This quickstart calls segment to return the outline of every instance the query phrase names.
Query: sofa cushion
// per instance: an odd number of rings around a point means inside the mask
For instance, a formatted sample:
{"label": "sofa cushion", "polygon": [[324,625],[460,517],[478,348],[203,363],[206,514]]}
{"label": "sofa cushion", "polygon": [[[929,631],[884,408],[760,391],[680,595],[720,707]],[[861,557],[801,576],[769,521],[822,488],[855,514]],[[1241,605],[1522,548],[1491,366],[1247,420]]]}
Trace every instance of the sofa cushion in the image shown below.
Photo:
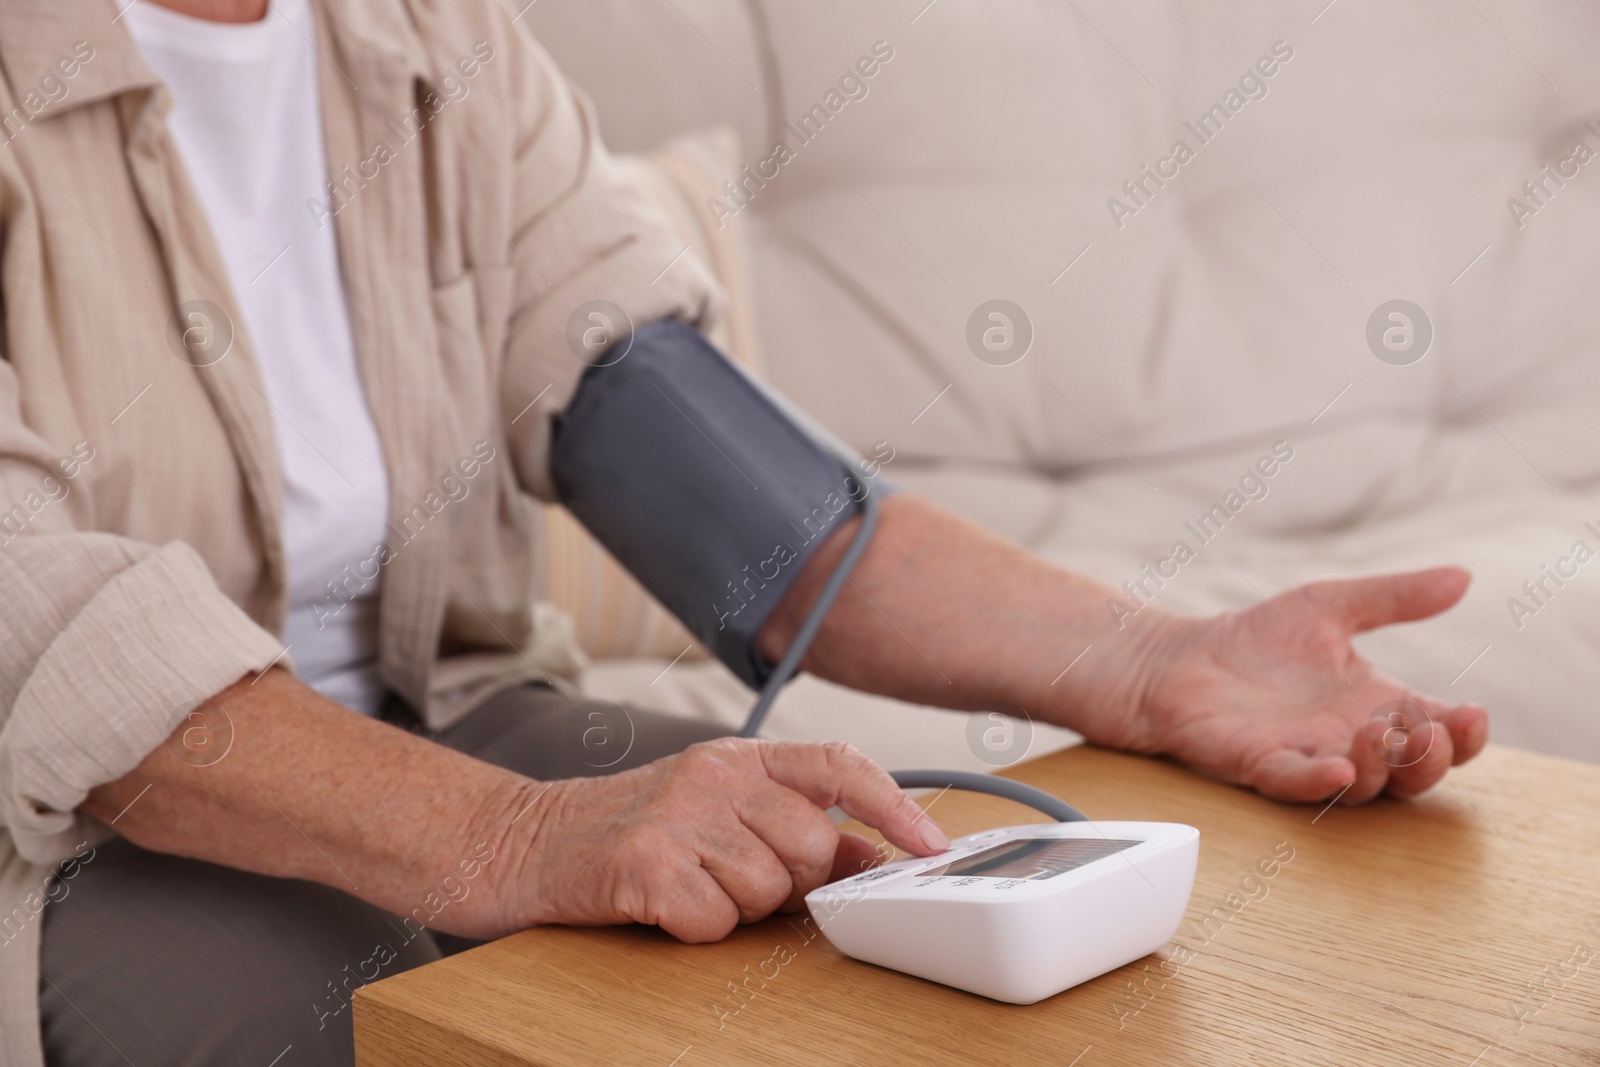
{"label": "sofa cushion", "polygon": [[[1600,232],[1600,200],[1585,190],[1600,168],[1584,169],[1535,215],[1513,218],[1508,203],[1583,136],[1600,153],[1600,123],[1587,80],[1589,46],[1600,40],[1600,9],[1585,5],[1490,13],[1443,1],[1291,14],[1269,0],[1202,8],[1176,0],[1135,6],[1109,0],[861,4],[853,0],[540,0],[523,19],[596,100],[611,139],[634,148],[711,119],[736,124],[757,167],[784,141],[792,151],[770,182],[740,176],[749,210],[724,197],[751,226],[763,342],[773,382],[860,448],[887,437],[907,459],[999,461],[1054,475],[1187,451],[1304,422],[1341,396],[1313,432],[1349,442],[1349,474],[1308,503],[1307,524],[1347,521],[1371,491],[1438,446],[1433,427],[1540,410],[1536,460],[1600,475],[1581,437],[1600,390],[1600,361],[1588,358],[1600,305],[1586,298],[1589,255]],[[1411,367],[1388,366],[1366,350],[1366,321],[1378,305],[1399,296],[1422,304],[1433,322],[1433,351]],[[1010,367],[984,364],[967,349],[968,317],[995,297],[1017,302],[1033,322],[1033,350]],[[1162,187],[1143,176],[1183,139],[1195,153]],[[1240,104],[1205,142],[1190,130],[1212,107]],[[856,75],[875,50],[893,53],[869,79]],[[1112,199],[1138,210],[1113,218]]]}
{"label": "sofa cushion", "polygon": [[[823,98],[850,64],[879,40],[895,49],[864,100],[849,102],[754,201],[752,236],[765,349],[773,382],[856,445],[888,437],[906,459],[1002,462],[1052,474],[1118,467],[1292,427],[1339,442],[1347,457],[1339,474],[1300,501],[1304,525],[1335,525],[1359,516],[1369,496],[1439,446],[1434,427],[1569,406],[1555,421],[1539,420],[1552,446],[1532,458],[1600,474],[1594,448],[1577,449],[1600,392],[1591,346],[1598,304],[1582,296],[1600,223],[1600,166],[1584,172],[1520,230],[1505,202],[1580,135],[1600,151],[1600,135],[1577,122],[1592,107],[1579,40],[1600,41],[1594,10],[1520,15],[1500,26],[1561,87],[1556,89],[1469,5],[1335,6],[1316,21],[1262,1],[1229,6],[940,2],[923,7],[821,0],[803,5],[768,3],[782,107],[792,119]],[[1421,303],[1435,327],[1431,354],[1410,366],[1389,366],[1367,350],[1366,322],[1378,305],[1398,297]],[[1033,349],[1009,367],[978,360],[966,342],[969,315],[995,297],[1018,303],[1033,321]],[[1113,220],[1108,206],[1183,137],[1196,153],[1132,215]],[[1266,57],[1276,72],[1207,144],[1187,128]],[[1313,428],[1309,421],[1338,395],[1342,398]]]}

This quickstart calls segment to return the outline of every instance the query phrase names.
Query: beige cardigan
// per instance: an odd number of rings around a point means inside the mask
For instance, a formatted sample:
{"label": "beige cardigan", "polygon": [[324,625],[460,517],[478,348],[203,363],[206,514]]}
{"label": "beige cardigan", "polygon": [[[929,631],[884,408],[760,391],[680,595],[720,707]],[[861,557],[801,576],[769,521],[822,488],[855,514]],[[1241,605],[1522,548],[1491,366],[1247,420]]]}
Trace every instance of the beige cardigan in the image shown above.
{"label": "beige cardigan", "polygon": [[[211,693],[280,659],[286,593],[280,482],[268,405],[222,262],[163,122],[171,100],[116,20],[117,0],[4,0],[0,8],[0,305],[5,360],[0,361],[0,866],[0,1060],[41,1067],[36,988],[42,888],[54,862],[103,831],[74,812],[91,788],[128,772]],[[336,229],[358,361],[389,469],[392,536],[382,578],[381,669],[386,682],[442,726],[494,691],[550,671],[565,650],[533,627],[533,540],[528,494],[548,495],[548,432],[585,366],[567,347],[568,320],[581,303],[603,297],[640,322],[671,314],[704,324],[713,311],[714,285],[654,211],[621,177],[599,141],[590,112],[496,0],[318,0],[324,137],[334,188],[306,191],[309,211]],[[194,300],[222,309],[193,319]]]}

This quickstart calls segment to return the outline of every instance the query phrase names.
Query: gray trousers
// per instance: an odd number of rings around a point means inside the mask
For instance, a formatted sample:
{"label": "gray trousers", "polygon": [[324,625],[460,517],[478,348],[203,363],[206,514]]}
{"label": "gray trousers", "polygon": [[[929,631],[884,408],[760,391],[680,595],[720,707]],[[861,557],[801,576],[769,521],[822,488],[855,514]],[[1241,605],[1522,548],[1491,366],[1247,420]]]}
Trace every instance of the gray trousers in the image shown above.
{"label": "gray trousers", "polygon": [[[334,888],[303,881],[274,878],[143,850],[118,838],[77,869],[68,894],[43,912],[40,1002],[46,1062],[53,1067],[347,1067],[354,1063],[349,991],[362,985],[379,945],[394,953],[374,980],[431,961],[471,943],[429,933]],[[410,709],[392,701],[383,718],[491,763],[540,779],[591,776],[629,769],[728,732],[712,724],[595,702],[580,704],[541,686],[527,686],[495,696],[450,729],[434,735],[420,727]]]}

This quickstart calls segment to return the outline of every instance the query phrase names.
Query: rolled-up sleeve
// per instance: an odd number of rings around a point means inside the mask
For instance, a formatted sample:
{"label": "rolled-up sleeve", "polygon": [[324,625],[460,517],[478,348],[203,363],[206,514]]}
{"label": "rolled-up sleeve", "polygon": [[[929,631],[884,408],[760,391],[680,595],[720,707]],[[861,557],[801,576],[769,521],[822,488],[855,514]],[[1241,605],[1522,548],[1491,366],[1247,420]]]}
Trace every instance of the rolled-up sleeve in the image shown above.
{"label": "rolled-up sleeve", "polygon": [[9,365],[0,365],[0,507],[7,507],[46,486],[65,487],[65,494],[40,510],[0,548],[0,814],[21,856],[44,864],[64,858],[83,837],[77,808],[94,787],[125,775],[167,739],[194,707],[246,674],[264,669],[280,656],[283,645],[222,593],[199,554],[182,542],[157,546],[87,529],[91,516],[87,487],[61,477],[51,448],[24,425],[17,408],[15,377]]}
{"label": "rolled-up sleeve", "polygon": [[106,535],[22,537],[0,556],[0,599],[6,631],[23,625],[49,633],[49,640],[24,677],[0,737],[0,809],[20,855],[34,862],[51,862],[70,853],[79,835],[74,812],[94,787],[124,776],[168,738],[193,708],[248,672],[262,670],[281,654],[282,645],[218,590],[198,553],[180,542],[157,548]]}
{"label": "rolled-up sleeve", "polygon": [[518,128],[512,193],[515,288],[507,337],[503,408],[522,486],[548,501],[553,495],[548,468],[551,421],[567,404],[587,364],[568,346],[569,321],[590,301],[604,300],[621,308],[635,326],[672,316],[708,329],[721,306],[721,293],[714,279],[646,195],[625,180],[601,140],[589,102],[566,83],[542,49],[510,26],[511,78]]}

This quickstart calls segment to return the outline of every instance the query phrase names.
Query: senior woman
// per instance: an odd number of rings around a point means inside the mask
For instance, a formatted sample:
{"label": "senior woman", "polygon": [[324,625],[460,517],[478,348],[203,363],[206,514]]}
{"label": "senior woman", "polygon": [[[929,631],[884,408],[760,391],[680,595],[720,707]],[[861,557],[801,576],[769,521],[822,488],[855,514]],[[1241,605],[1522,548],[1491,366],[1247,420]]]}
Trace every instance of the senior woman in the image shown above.
{"label": "senior woman", "polygon": [[[845,746],[717,739],[712,728],[637,711],[634,749],[602,776],[561,740],[575,700],[547,682],[562,654],[560,631],[534,623],[527,497],[570,491],[623,516],[642,493],[629,478],[553,474],[552,447],[567,433],[641,456],[690,446],[646,435],[566,343],[577,308],[603,296],[640,323],[709,324],[718,294],[605,154],[587,107],[495,0],[39,0],[0,3],[0,317],[0,526],[0,1057],[15,1065],[350,1063],[350,992],[364,982],[437,957],[444,935],[486,939],[538,923],[654,923],[686,941],[714,940],[872,857],[865,841],[836,832],[824,809],[838,804],[914,854],[938,852],[946,838],[876,766]],[[1422,791],[1485,743],[1485,713],[1408,692],[1353,652],[1354,632],[1441,612],[1462,594],[1467,576],[1454,568],[1305,586],[1244,613],[1198,620],[1151,609],[1119,621],[1105,611],[1110,593],[902,493],[884,498],[880,530],[803,663],[818,676],[908,701],[961,709],[1022,707],[1104,744],[1169,757],[1279,799],[1356,801]],[[851,510],[723,635],[724,617],[700,630],[735,670],[756,681],[781,657],[860,521]],[[692,510],[611,526],[668,583],[706,550]],[[1421,760],[1396,768],[1364,739],[1372,710],[1403,697],[1426,709]],[[683,324],[627,364],[661,369],[698,343]],[[726,472],[714,455],[658,489],[690,501]],[[1096,654],[1062,677],[1063,655],[1093,643]]]}

